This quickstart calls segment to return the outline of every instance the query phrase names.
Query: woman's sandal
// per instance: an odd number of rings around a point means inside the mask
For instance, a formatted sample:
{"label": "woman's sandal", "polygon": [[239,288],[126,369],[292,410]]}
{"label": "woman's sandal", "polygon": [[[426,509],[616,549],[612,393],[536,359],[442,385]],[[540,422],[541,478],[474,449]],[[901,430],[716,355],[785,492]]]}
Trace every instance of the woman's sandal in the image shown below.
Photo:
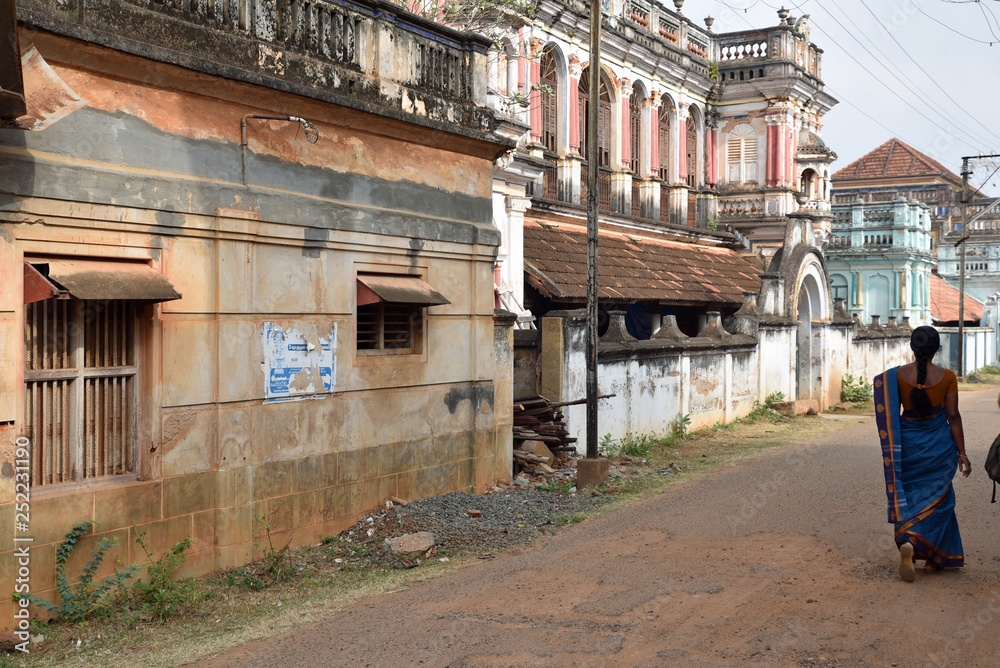
{"label": "woman's sandal", "polygon": [[913,560],[913,556],[914,552],[913,547],[910,543],[903,543],[900,547],[899,565],[898,569],[900,577],[907,582],[913,582],[915,579],[915,566]]}

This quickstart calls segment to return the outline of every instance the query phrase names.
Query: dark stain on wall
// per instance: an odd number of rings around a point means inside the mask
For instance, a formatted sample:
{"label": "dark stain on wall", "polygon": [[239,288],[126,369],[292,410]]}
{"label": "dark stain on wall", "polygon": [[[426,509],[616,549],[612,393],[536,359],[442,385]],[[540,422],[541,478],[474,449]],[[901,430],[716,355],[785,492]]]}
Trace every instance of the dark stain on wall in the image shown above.
{"label": "dark stain on wall", "polygon": [[493,411],[494,395],[494,387],[491,385],[473,385],[450,389],[445,398],[445,402],[448,407],[451,414],[455,413],[459,405],[463,401],[468,400],[472,403],[473,413],[478,413],[482,405],[488,404]]}

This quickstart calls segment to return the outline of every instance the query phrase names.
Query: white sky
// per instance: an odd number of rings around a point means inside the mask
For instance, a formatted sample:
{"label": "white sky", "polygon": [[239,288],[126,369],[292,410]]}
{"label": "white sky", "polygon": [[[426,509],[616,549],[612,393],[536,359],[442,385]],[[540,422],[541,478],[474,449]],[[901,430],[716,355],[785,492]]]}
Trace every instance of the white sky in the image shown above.
{"label": "white sky", "polygon": [[[931,156],[959,175],[962,156],[1000,153],[1000,0],[782,0],[793,17],[810,14],[811,41],[823,50],[823,79],[827,91],[840,101],[825,117],[823,139],[839,156],[832,169],[839,169],[895,136]],[[704,16],[715,16],[714,33],[777,25],[781,0],[686,0],[682,12],[701,27]],[[970,178],[971,185],[981,187],[992,173],[983,191],[1000,196],[1000,159],[988,164],[985,160]],[[672,8],[672,0],[660,0]]]}

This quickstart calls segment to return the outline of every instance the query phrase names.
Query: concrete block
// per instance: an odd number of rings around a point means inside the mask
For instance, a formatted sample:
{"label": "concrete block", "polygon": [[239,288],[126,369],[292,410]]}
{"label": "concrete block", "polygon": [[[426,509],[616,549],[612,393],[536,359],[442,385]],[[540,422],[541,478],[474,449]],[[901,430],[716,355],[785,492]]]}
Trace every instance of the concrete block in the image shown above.
{"label": "concrete block", "polygon": [[221,470],[216,473],[216,508],[225,508],[250,503],[252,494],[252,477],[253,469],[248,467],[237,469]]}
{"label": "concrete block", "polygon": [[216,472],[209,471],[201,473],[172,477],[163,481],[163,517],[172,518],[215,508],[216,492]]}
{"label": "concrete block", "polygon": [[216,468],[218,459],[217,449],[218,443],[218,412],[212,408],[206,408],[201,410],[163,413],[162,418],[160,458],[162,475],[166,478],[193,472],[206,471]]}
{"label": "concrete block", "polygon": [[581,490],[588,487],[595,487],[607,481],[609,476],[609,459],[600,457],[592,459],[585,458],[577,460],[577,488]]}
{"label": "concrete block", "polygon": [[109,530],[129,527],[133,524],[143,524],[161,519],[162,495],[162,482],[148,482],[95,492],[95,513],[94,518],[98,523],[98,530]]}
{"label": "concrete block", "polygon": [[216,305],[216,282],[215,249],[213,240],[179,236],[166,238],[161,270],[177,291],[183,295],[182,299],[162,303],[161,308],[163,313],[214,313]]}
{"label": "concrete block", "polygon": [[86,520],[91,520],[95,517],[94,494],[91,492],[44,498],[33,498],[31,505],[31,522],[32,536],[36,545],[61,542],[65,538],[65,534],[75,525]]}
{"label": "concrete block", "polygon": [[265,395],[265,379],[260,365],[261,353],[260,325],[248,320],[227,319],[219,320],[218,370],[219,386],[219,400],[223,402],[231,402],[263,399]]}
{"label": "concrete block", "polygon": [[208,318],[178,320],[174,317],[166,317],[162,320],[163,344],[163,403],[165,407],[184,406],[214,402],[217,384],[216,343],[216,320]]}
{"label": "concrete block", "polygon": [[223,508],[215,510],[215,541],[217,546],[232,546],[251,542],[253,538],[253,527],[254,521],[250,505],[243,505],[227,508]]}
{"label": "concrete block", "polygon": [[239,469],[252,465],[252,419],[250,410],[238,409],[232,410],[220,410],[218,414],[218,447],[219,457],[218,464],[220,469]]}

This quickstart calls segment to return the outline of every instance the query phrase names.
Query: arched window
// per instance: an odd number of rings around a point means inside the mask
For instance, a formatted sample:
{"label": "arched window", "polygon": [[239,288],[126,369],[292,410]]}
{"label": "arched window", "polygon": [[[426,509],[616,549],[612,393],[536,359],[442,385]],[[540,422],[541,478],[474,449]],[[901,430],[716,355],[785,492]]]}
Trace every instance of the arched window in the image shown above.
{"label": "arched window", "polygon": [[750,125],[745,123],[736,126],[729,134],[727,147],[728,179],[729,183],[757,182],[757,147],[758,139],[756,130]]}
{"label": "arched window", "polygon": [[[610,165],[611,123],[611,98],[605,77],[599,76],[599,105],[597,135],[598,151],[597,162],[598,166],[605,167]],[[581,155],[590,163],[591,157],[587,155],[587,136],[589,135],[588,112],[590,85],[590,69],[586,68],[581,75],[579,86],[579,97],[581,140]]]}
{"label": "arched window", "polygon": [[629,119],[630,123],[630,169],[632,173],[638,175],[640,171],[641,129],[642,125],[641,111],[642,89],[638,85],[634,85],[629,105],[630,113]]}
{"label": "arched window", "polygon": [[687,175],[687,184],[692,187],[698,186],[698,176],[697,155],[699,150],[698,143],[697,127],[693,115],[689,115],[686,125]]}
{"label": "arched window", "polygon": [[669,181],[670,147],[670,118],[673,108],[668,97],[664,96],[662,100],[658,115],[658,130],[659,166],[659,178],[665,181]]}
{"label": "arched window", "polygon": [[540,90],[540,97],[542,121],[542,143],[547,151],[557,152],[557,125],[558,121],[557,98],[557,77],[556,60],[550,49],[546,49],[543,53],[540,60],[540,75],[539,84],[544,87]]}

